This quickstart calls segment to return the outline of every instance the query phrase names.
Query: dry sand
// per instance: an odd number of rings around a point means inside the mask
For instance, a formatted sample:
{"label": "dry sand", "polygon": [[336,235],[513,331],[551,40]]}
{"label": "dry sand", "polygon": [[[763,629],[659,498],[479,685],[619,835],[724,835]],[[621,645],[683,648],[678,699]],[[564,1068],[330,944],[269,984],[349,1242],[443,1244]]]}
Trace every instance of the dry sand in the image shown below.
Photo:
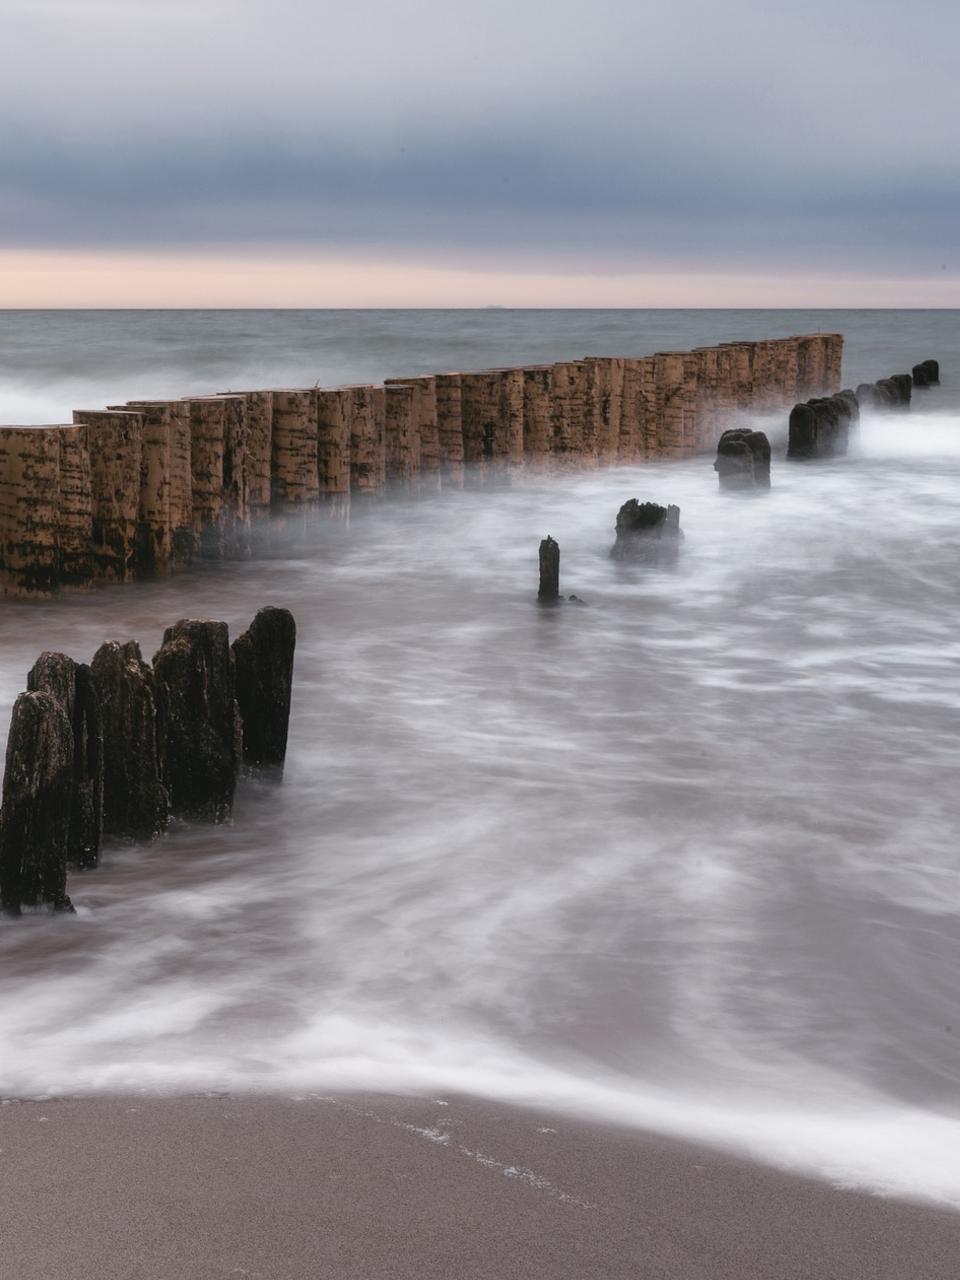
{"label": "dry sand", "polygon": [[138,1098],[14,1103],[0,1108],[0,1276],[5,1280],[204,1280],[227,1277],[267,1280],[637,1280],[649,1277],[692,1280],[952,1280],[960,1273],[960,1214],[837,1190],[700,1148],[554,1115],[454,1097],[441,1101],[383,1096],[291,1099],[220,1096],[179,1099]]}

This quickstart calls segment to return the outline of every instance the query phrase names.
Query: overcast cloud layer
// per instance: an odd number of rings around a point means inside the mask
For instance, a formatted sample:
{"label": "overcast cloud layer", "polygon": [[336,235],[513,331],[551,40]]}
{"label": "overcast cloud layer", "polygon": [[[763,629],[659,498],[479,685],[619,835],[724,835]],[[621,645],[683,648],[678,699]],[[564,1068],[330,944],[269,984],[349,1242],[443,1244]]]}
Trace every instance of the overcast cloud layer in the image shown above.
{"label": "overcast cloud layer", "polygon": [[804,6],[757,0],[593,0],[487,0],[480,4],[355,0],[347,7],[288,0],[0,0],[0,249],[212,249],[261,253],[279,248],[390,254],[398,258],[609,272],[655,269],[851,271],[896,276],[960,276],[959,8],[942,0],[920,0],[908,8],[881,0],[809,0]]}

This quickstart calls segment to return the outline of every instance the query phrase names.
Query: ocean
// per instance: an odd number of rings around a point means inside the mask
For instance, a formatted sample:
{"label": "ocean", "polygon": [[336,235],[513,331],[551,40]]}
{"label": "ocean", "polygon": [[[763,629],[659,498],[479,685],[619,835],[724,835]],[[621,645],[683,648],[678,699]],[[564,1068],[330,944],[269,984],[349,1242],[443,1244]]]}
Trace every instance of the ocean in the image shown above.
{"label": "ocean", "polygon": [[[235,635],[265,603],[291,607],[299,630],[288,764],[283,784],[244,783],[232,823],[217,828],[179,824],[154,845],[108,844],[99,870],[70,878],[76,917],[0,920],[0,1095],[257,1090],[293,1095],[350,1088],[477,1093],[694,1138],[844,1184],[960,1205],[960,638],[960,312],[483,311],[424,312],[0,312],[0,421],[67,422],[71,410],[144,397],[357,380],[603,354],[633,354],[825,329],[846,334],[846,386],[939,358],[944,386],[916,396],[909,416],[864,417],[849,457],[820,465],[784,462],[785,414],[757,421],[774,439],[773,489],[760,499],[719,493],[711,458],[612,468],[384,505],[349,524],[293,530],[266,561],[201,566],[171,579],[42,602],[0,602],[0,739],[29,666],[44,647],[87,661],[103,639],[135,639],[152,656],[165,625],[185,615],[225,618]],[[628,497],[679,504],[686,542],[674,570],[630,570],[608,557],[617,509]],[[549,532],[562,546],[561,589],[588,602],[545,611],[536,606],[537,544]]]}

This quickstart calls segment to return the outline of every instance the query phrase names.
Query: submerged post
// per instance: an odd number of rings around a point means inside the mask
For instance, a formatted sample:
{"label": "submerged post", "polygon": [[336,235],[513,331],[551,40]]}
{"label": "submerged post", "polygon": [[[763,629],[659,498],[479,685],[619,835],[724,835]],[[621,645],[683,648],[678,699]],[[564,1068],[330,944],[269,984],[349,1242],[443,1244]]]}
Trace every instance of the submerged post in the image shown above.
{"label": "submerged post", "polygon": [[713,466],[718,474],[720,489],[738,491],[764,489],[770,489],[770,473],[771,451],[769,441],[765,433],[748,429],[733,429],[723,432],[717,447],[717,458]]}
{"label": "submerged post", "polygon": [[662,506],[652,502],[639,503],[637,499],[629,499],[619,510],[616,521],[616,540],[610,554],[613,559],[659,564],[672,562],[676,558],[683,535],[679,525],[680,509],[674,505]]}
{"label": "submerged post", "polygon": [[558,543],[549,534],[539,545],[539,580],[538,601],[546,603],[556,602],[559,598],[559,577],[560,551]]}

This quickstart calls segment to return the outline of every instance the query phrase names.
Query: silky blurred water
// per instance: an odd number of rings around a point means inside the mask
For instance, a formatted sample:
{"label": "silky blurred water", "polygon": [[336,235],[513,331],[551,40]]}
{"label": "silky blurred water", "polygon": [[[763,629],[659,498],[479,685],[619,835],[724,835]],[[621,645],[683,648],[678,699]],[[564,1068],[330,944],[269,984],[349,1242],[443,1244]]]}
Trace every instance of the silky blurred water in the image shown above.
{"label": "silky blurred water", "polygon": [[[773,490],[755,499],[719,494],[710,458],[566,476],[385,506],[354,521],[290,532],[269,561],[202,568],[165,582],[0,609],[0,727],[41,648],[88,659],[104,638],[137,639],[149,656],[165,625],[183,615],[226,618],[234,634],[270,602],[293,609],[299,630],[288,768],[283,784],[245,783],[231,825],[178,827],[152,846],[109,845],[98,871],[70,878],[76,918],[0,921],[0,1093],[333,1088],[462,1090],[578,1112],[718,1143],[848,1184],[960,1203],[960,414],[950,368],[960,351],[956,313],[825,314],[824,328],[848,329],[860,366],[847,363],[847,383],[908,367],[927,355],[944,361],[945,386],[918,397],[910,416],[866,419],[849,458],[822,466],[774,461]],[[756,333],[760,313],[666,313],[665,341],[624,343],[629,313],[554,313],[552,347],[527,313],[467,315],[469,325],[527,326],[517,360],[603,349],[644,350]],[[633,571],[608,557],[617,507],[629,497],[678,503],[687,540],[673,572]],[[379,372],[462,364],[429,317]],[[537,542],[550,532],[561,543],[563,589],[589,603],[536,607]],[[232,380],[217,362],[202,387],[191,359],[172,391],[215,388]],[[817,327],[801,314],[767,320],[768,332]],[[477,338],[475,366],[504,362]],[[374,375],[359,354],[343,380]]]}

